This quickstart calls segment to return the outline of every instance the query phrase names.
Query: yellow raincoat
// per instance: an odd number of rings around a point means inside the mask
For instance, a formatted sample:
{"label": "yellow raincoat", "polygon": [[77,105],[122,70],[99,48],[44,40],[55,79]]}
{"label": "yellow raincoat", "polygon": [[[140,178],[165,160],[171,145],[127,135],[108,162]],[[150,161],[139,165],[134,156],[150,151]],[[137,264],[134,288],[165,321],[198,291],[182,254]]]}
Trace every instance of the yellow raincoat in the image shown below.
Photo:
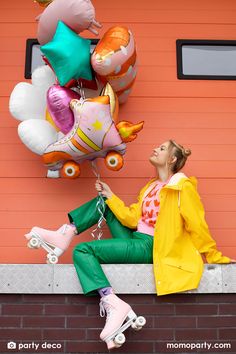
{"label": "yellow raincoat", "polygon": [[[167,184],[160,190],[160,209],[155,227],[154,236],[153,259],[153,264],[157,295],[162,295],[190,290],[198,287],[203,271],[203,262],[201,254],[204,254],[208,263],[230,263],[230,258],[224,256],[217,250],[215,241],[211,237],[204,215],[204,209],[197,191],[197,181],[195,177],[189,178],[182,173],[175,173]],[[123,201],[113,194],[106,202],[119,221],[124,225],[132,229],[136,228],[142,212],[142,202],[144,197],[148,194],[150,184],[156,179],[152,179],[141,191],[138,197],[138,202],[133,204],[128,207],[124,205]]]}

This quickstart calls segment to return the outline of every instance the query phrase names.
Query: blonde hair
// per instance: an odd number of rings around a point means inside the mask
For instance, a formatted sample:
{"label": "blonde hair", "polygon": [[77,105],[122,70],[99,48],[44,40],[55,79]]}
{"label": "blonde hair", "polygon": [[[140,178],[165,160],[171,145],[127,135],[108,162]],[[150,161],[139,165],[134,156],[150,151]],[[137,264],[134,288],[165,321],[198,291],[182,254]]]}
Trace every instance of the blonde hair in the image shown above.
{"label": "blonde hair", "polygon": [[191,153],[191,150],[187,148],[185,148],[181,145],[172,140],[173,139],[169,140],[169,148],[170,152],[173,152],[173,156],[177,157],[176,158],[175,164],[174,162],[171,167],[171,171],[174,173],[176,173],[181,170],[184,166],[189,155],[190,157]]}

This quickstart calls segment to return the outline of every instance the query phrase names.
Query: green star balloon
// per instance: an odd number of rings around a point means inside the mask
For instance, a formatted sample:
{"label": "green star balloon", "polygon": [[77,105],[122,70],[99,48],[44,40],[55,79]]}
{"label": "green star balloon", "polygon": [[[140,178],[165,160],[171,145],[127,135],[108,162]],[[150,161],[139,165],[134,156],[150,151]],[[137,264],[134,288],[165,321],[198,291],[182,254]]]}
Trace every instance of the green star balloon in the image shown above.
{"label": "green star balloon", "polygon": [[56,31],[52,40],[41,47],[41,50],[44,54],[50,63],[58,79],[60,85],[63,86],[72,79],[83,78],[87,80],[92,80],[92,74],[90,60],[90,47],[91,41],[87,39],[83,38],[78,35],[67,26],[61,21],[59,21],[57,27]]}

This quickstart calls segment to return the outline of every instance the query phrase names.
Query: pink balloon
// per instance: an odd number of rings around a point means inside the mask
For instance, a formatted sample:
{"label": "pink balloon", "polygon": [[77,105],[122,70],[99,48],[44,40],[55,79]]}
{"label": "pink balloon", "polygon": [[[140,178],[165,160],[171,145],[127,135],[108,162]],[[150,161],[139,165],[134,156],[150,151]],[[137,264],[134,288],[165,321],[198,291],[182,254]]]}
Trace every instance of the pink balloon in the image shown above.
{"label": "pink balloon", "polygon": [[70,101],[73,99],[80,99],[80,95],[74,91],[68,88],[62,87],[59,85],[54,85],[50,87],[47,93],[47,104],[48,110],[52,118],[56,125],[62,133],[66,134],[70,131],[73,126],[74,122],[74,116],[72,111],[69,106]]}
{"label": "pink balloon", "polygon": [[51,41],[55,33],[57,25],[59,20],[62,21],[69,27],[77,33],[79,33],[86,29],[97,35],[98,33],[96,29],[92,26],[98,27],[102,27],[95,19],[95,10],[90,0],[54,0],[50,5],[45,8],[38,21],[38,42],[42,45]]}

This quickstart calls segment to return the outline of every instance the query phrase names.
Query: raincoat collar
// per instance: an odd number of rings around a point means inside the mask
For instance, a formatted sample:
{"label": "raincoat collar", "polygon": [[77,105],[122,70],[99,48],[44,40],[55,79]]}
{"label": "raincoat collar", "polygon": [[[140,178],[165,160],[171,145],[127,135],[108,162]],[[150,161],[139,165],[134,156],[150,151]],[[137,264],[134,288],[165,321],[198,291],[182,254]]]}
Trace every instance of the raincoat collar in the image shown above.
{"label": "raincoat collar", "polygon": [[181,195],[180,191],[181,191],[184,184],[187,180],[193,184],[196,189],[197,185],[197,181],[195,177],[187,177],[184,173],[180,172],[175,174],[170,178],[170,179],[168,183],[162,188],[164,189],[168,189],[177,190],[178,192],[178,208],[180,208]]}
{"label": "raincoat collar", "polygon": [[187,177],[184,173],[180,172],[176,173],[171,177],[169,181],[165,186],[164,188],[168,188],[177,190],[181,190],[185,181],[188,180],[196,187],[197,183],[197,181],[195,177]]}
{"label": "raincoat collar", "polygon": [[[162,189],[169,189],[178,190],[178,191],[182,190],[183,185],[186,180],[189,180],[195,187],[195,189],[197,185],[197,181],[195,177],[187,177],[184,173],[180,172],[176,173],[171,177],[169,181]],[[144,199],[153,187],[152,184],[153,182],[157,181],[157,178],[154,178],[150,180],[146,186],[144,191],[142,195],[142,199]]]}

